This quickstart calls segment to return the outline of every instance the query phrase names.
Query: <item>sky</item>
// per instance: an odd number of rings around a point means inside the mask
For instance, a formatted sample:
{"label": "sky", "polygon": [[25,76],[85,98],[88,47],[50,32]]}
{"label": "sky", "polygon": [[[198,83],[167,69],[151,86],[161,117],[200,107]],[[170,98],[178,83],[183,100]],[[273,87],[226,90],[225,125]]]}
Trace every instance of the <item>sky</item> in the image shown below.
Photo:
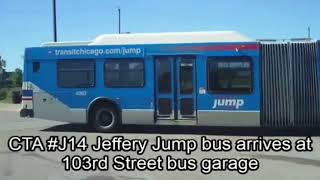
{"label": "sky", "polygon": [[[307,37],[307,29],[310,25],[312,38],[320,39],[320,29],[319,16],[320,0],[285,0],[57,0],[57,11],[58,41],[89,41],[102,34],[118,33],[118,13],[117,8],[121,7],[122,32],[138,33],[149,32],[174,32],[197,31],[215,31],[232,30],[237,31],[254,39],[277,39],[300,38]],[[23,67],[23,60],[24,48],[40,46],[41,43],[53,41],[52,0],[0,0],[0,54],[7,62],[7,71],[11,71],[17,68]]]}

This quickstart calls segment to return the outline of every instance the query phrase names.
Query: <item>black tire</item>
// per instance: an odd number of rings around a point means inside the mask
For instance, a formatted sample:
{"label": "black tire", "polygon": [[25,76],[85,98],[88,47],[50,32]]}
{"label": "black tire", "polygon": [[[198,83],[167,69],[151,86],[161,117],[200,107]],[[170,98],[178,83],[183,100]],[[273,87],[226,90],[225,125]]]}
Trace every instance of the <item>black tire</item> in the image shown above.
{"label": "black tire", "polygon": [[28,116],[27,109],[21,109],[20,112],[20,117],[27,117]]}
{"label": "black tire", "polygon": [[101,133],[108,132],[113,132],[118,126],[119,117],[117,111],[112,107],[101,107],[95,109],[93,118],[91,123],[93,128],[96,132],[103,132]]}

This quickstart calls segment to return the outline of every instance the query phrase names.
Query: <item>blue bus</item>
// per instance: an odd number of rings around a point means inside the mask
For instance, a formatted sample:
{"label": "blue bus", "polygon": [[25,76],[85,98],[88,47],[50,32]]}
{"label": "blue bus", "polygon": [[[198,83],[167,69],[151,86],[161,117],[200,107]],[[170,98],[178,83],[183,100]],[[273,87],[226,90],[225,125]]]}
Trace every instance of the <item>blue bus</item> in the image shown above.
{"label": "blue bus", "polygon": [[21,116],[76,123],[86,124],[99,132],[110,132],[123,124],[150,125],[179,125],[253,127],[320,127],[319,64],[319,43],[313,40],[298,40],[276,42],[272,41],[259,41],[253,40],[239,33],[231,31],[219,32],[187,32],[165,33],[118,34],[101,35],[89,42],[69,42],[47,43],[39,47],[26,48],[25,53]]}

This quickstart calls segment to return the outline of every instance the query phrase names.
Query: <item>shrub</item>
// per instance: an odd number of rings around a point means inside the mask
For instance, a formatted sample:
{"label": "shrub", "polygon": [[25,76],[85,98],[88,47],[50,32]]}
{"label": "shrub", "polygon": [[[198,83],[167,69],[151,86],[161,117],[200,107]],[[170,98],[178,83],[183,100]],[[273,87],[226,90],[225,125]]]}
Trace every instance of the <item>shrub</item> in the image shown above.
{"label": "shrub", "polygon": [[2,100],[6,99],[7,95],[7,93],[6,89],[0,89],[0,100]]}
{"label": "shrub", "polygon": [[4,81],[0,81],[0,88],[12,88],[14,85],[12,80],[2,80]]}
{"label": "shrub", "polygon": [[18,104],[21,103],[21,99],[22,99],[21,95],[21,91],[12,91],[12,101],[14,104]]}

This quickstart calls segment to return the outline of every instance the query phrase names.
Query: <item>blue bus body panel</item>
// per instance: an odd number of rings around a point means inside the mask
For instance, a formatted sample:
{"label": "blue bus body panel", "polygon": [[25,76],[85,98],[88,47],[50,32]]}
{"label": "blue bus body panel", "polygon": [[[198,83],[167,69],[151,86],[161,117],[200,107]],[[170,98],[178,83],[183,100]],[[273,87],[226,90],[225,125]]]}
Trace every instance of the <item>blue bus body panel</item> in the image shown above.
{"label": "blue bus body panel", "polygon": [[[317,58],[318,72],[320,72],[320,40],[318,40],[317,43],[318,50],[317,53],[318,54]],[[318,73],[318,76],[320,80],[320,73]]]}
{"label": "blue bus body panel", "polygon": [[[75,109],[87,109],[90,103],[98,97],[106,97],[118,103],[122,109],[154,109],[155,91],[154,63],[153,56],[196,55],[197,93],[197,110],[213,110],[214,99],[241,99],[245,103],[237,109],[233,106],[219,106],[214,111],[260,111],[260,75],[259,44],[256,42],[241,43],[237,42],[234,43],[212,43],[190,44],[135,45],[94,46],[43,47],[26,48],[25,67],[29,72],[25,72],[24,80],[33,83],[42,90],[53,96],[70,108]],[[211,94],[207,92],[199,95],[199,90],[203,88],[207,89],[207,58],[211,56],[249,56],[252,58],[254,83],[253,84],[253,90],[251,94]],[[104,63],[109,59],[116,59],[120,60],[123,58],[145,58],[145,86],[141,88],[109,88],[104,85]],[[74,88],[70,89],[57,87],[57,61],[68,60],[74,60],[80,61],[82,59],[91,59],[96,61],[96,83],[94,88]],[[42,63],[39,73],[32,73],[33,64],[31,64],[36,61]],[[251,48],[245,49],[245,46],[256,46],[256,48]],[[238,50],[232,48],[240,46]],[[85,91],[85,95],[80,94]]]}

